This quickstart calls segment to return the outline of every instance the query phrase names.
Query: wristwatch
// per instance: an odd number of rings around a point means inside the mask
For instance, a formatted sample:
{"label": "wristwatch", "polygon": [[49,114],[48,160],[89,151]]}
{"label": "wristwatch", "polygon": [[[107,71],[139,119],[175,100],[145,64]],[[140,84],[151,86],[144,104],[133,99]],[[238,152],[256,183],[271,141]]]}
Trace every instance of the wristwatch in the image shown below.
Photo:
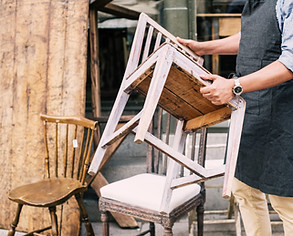
{"label": "wristwatch", "polygon": [[234,94],[238,96],[242,94],[243,90],[243,89],[239,81],[239,78],[238,77],[234,75],[233,79],[234,79],[235,84],[232,90]]}

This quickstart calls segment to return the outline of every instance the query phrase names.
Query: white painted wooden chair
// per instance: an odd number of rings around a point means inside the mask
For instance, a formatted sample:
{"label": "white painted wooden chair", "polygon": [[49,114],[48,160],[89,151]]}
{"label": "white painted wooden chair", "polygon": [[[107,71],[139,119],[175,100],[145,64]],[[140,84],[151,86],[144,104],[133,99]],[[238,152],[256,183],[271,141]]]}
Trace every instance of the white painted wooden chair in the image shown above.
{"label": "white painted wooden chair", "polygon": [[[114,212],[134,217],[150,223],[150,228],[141,227],[141,231],[138,235],[144,235],[148,233],[155,236],[156,228],[154,223],[161,224],[164,228],[164,235],[172,235],[172,228],[175,221],[183,215],[194,209],[197,211],[197,224],[201,236],[203,232],[203,219],[205,196],[205,189],[203,184],[193,184],[172,190],[172,196],[170,196],[170,202],[164,211],[161,208],[161,203],[165,201],[165,195],[169,193],[170,188],[166,188],[169,175],[181,176],[184,172],[190,175],[190,171],[183,171],[180,164],[171,159],[154,149],[152,145],[148,145],[146,157],[147,167],[146,173],[138,174],[118,181],[105,186],[101,188],[101,196],[99,200],[99,206],[101,213],[101,217],[103,224],[103,236],[109,235],[109,230],[107,212]],[[182,121],[177,125],[177,129],[166,120],[171,120],[169,112],[162,115],[162,109],[158,109],[154,118],[153,124],[147,135],[153,138],[161,138],[166,145],[170,143],[181,152],[186,148],[185,139],[189,134],[195,140],[195,135],[185,133],[181,137],[182,127]],[[201,147],[198,152],[193,151],[193,156],[202,167],[205,161],[205,157],[206,129],[204,128],[197,131],[197,142],[190,149],[195,149],[196,145]]]}
{"label": "white painted wooden chair", "polygon": [[[172,209],[172,197],[176,188],[183,187],[193,188],[195,183],[220,176],[225,175],[223,193],[223,197],[229,197],[231,193],[231,187],[235,169],[245,108],[245,102],[241,97],[236,97],[228,104],[217,106],[201,96],[200,87],[208,85],[209,82],[202,80],[199,76],[210,73],[201,66],[202,59],[187,48],[179,44],[175,37],[142,12],[139,20],[125,74],[118,94],[89,171],[93,174],[97,172],[101,163],[107,147],[120,137],[131,132],[135,133],[135,142],[140,143],[145,141],[157,148],[171,158],[174,164],[170,165],[166,179],[162,183],[163,193],[160,197],[160,205],[153,209],[168,215]],[[227,149],[226,164],[222,164],[214,169],[206,169],[195,161],[191,160],[181,153],[186,134],[221,122],[231,118],[230,123],[229,139]],[[161,107],[173,116],[179,120],[176,132],[174,144],[170,146],[149,133],[148,129],[156,109],[157,105]],[[145,95],[145,101],[142,110],[132,119],[121,128],[115,129],[133,90]],[[177,167],[177,162],[195,174],[177,179]],[[173,235],[169,231],[166,235]],[[117,191],[118,196],[122,191]]]}

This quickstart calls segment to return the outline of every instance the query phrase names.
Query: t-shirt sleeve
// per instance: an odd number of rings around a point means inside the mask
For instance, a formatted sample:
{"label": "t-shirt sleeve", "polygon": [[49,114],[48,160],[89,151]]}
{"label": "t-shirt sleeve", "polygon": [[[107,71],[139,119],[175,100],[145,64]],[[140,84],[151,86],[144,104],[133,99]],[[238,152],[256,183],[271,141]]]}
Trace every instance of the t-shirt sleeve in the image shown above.
{"label": "t-shirt sleeve", "polygon": [[283,0],[278,7],[280,7],[280,14],[278,18],[281,19],[281,23],[279,22],[280,29],[282,34],[282,41],[281,48],[282,52],[278,60],[283,64],[290,70],[293,72],[293,12],[292,14],[293,6],[293,1],[291,0]]}

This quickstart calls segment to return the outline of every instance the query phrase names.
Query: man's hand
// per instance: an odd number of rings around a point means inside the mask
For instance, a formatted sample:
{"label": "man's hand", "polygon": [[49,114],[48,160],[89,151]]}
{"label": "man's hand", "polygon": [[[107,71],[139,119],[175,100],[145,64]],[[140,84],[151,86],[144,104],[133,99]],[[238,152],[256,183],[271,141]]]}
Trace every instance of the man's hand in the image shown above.
{"label": "man's hand", "polygon": [[211,101],[212,103],[216,105],[220,105],[228,103],[234,96],[232,89],[234,86],[234,80],[232,79],[227,79],[223,77],[216,75],[205,75],[200,77],[203,79],[212,81],[212,84],[207,86],[200,89],[200,91],[204,97]]}
{"label": "man's hand", "polygon": [[197,41],[188,39],[184,39],[177,37],[177,41],[185,46],[189,48],[198,55],[201,56],[205,55],[204,54],[204,53],[203,49],[201,45],[202,43]]}

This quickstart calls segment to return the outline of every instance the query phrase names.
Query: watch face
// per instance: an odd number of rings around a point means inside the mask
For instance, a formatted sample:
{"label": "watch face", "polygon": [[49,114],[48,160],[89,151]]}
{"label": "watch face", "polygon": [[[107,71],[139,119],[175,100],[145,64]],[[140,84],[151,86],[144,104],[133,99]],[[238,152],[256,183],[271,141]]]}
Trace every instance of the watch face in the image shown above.
{"label": "watch face", "polygon": [[238,86],[237,85],[234,89],[235,93],[238,94],[242,92],[242,87]]}

